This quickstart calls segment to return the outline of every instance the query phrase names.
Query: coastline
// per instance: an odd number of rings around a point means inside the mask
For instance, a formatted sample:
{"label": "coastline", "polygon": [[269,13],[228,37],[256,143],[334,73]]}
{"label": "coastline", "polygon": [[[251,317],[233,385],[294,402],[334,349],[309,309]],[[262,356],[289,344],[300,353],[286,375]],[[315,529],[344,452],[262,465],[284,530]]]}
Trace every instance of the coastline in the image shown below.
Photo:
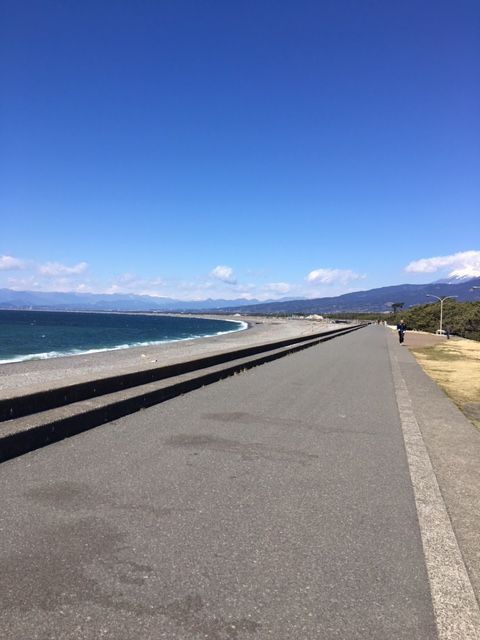
{"label": "coastline", "polygon": [[[5,365],[34,361],[87,355],[136,348],[147,348],[160,345],[197,339],[207,338],[246,330],[249,326],[248,323],[237,319],[223,318],[215,318],[211,317],[209,319],[222,321],[226,323],[241,325],[240,327],[203,335],[195,335],[185,338],[176,338],[129,343],[123,343],[112,346],[87,349],[73,349],[70,351],[55,351],[27,354],[16,357],[12,359],[0,359],[0,370]],[[135,315],[172,317],[185,317],[185,315],[141,313]],[[191,318],[201,318],[201,316],[187,315]],[[121,315],[134,315],[126,313]],[[104,313],[95,311],[94,313]]]}
{"label": "coastline", "polygon": [[70,384],[172,364],[236,349],[286,338],[307,335],[331,328],[332,324],[296,319],[281,319],[269,317],[227,316],[219,316],[215,314],[192,314],[191,317],[226,320],[246,323],[247,327],[242,330],[231,331],[208,337],[181,340],[146,346],[141,346],[45,359],[27,360],[0,365],[0,398],[4,398],[42,391]]}

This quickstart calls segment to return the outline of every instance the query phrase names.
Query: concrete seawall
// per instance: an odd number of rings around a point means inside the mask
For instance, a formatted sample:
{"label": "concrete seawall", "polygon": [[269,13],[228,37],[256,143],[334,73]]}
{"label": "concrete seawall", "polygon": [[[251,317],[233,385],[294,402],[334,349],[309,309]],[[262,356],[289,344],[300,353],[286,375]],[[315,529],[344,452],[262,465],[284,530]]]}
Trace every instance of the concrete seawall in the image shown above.
{"label": "concrete seawall", "polygon": [[284,356],[359,329],[363,325],[339,327],[304,337],[298,337],[263,344],[156,368],[79,383],[44,391],[4,398],[0,402],[0,461],[4,461],[141,409],[214,382],[238,372]]}
{"label": "concrete seawall", "polygon": [[45,359],[37,359],[0,365],[0,399],[29,393],[40,392],[83,382],[147,370],[155,367],[171,365],[202,357],[214,356],[221,353],[291,338],[307,337],[323,331],[333,329],[339,325],[294,319],[242,317],[250,325],[247,330],[207,337],[102,352]]}

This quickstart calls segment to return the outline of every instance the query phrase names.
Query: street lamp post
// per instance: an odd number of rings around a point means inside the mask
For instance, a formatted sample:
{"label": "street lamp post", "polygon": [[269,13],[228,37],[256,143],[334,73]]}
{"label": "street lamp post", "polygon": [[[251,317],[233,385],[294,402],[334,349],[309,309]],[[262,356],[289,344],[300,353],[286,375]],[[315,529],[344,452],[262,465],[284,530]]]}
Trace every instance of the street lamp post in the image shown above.
{"label": "street lamp post", "polygon": [[441,297],[431,294],[425,294],[429,297],[433,297],[439,300],[440,302],[440,325],[439,329],[441,334],[442,332],[443,318],[443,303],[446,299],[459,297],[457,296],[447,296]]}

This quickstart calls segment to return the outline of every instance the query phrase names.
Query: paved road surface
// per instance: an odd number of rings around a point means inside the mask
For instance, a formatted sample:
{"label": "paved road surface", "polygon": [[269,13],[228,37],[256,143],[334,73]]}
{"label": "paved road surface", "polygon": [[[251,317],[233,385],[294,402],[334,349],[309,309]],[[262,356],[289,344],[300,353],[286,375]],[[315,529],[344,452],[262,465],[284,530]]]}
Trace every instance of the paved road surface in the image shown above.
{"label": "paved road surface", "polygon": [[183,639],[368,640],[428,640],[437,638],[431,598],[386,344],[386,330],[370,327],[255,369],[1,465],[2,506],[0,548],[0,636],[5,640]]}

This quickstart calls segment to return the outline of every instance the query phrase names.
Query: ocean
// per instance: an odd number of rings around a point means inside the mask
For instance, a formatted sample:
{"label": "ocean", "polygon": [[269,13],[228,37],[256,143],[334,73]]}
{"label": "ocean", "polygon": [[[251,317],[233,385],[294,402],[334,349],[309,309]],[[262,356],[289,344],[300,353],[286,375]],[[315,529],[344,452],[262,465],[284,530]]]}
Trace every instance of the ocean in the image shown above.
{"label": "ocean", "polygon": [[144,346],[217,335],[245,329],[247,323],[197,318],[116,313],[61,312],[40,311],[0,311],[0,364],[36,359],[43,359],[120,349],[137,346]]}

